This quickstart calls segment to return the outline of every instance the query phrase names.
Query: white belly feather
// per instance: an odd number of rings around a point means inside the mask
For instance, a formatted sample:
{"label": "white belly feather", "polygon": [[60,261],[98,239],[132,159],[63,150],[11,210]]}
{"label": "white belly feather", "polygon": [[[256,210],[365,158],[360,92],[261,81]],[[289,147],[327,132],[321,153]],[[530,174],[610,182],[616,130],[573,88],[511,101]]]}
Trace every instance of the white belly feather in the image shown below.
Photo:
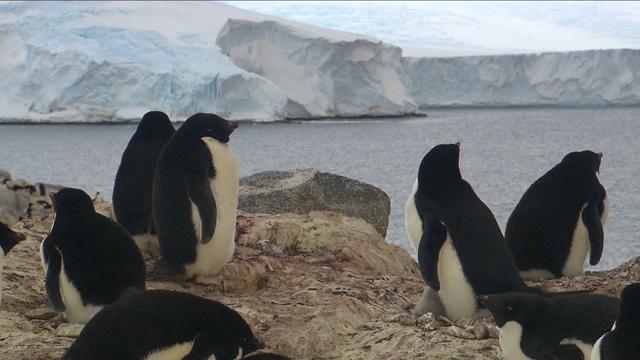
{"label": "white belly feather", "polygon": [[[196,261],[185,266],[186,274],[191,277],[196,274],[205,275],[214,275],[232,258],[235,247],[235,235],[239,185],[239,173],[236,159],[229,145],[207,137],[202,138],[211,154],[216,171],[216,177],[209,183],[216,202],[216,211],[217,215],[216,226],[213,237],[206,245],[198,241]],[[196,231],[197,239],[201,238],[201,221],[196,207],[192,203],[192,217]]]}
{"label": "white belly feather", "polygon": [[414,198],[418,188],[418,184],[417,179],[414,184],[412,192],[407,201],[405,207],[405,223],[406,231],[408,235],[410,242],[416,254],[417,254],[419,243],[422,236],[422,222],[417,211],[415,204]]}
{"label": "white belly feather", "polygon": [[505,359],[512,360],[534,360],[522,353],[521,344],[521,340],[523,329],[519,323],[514,321],[508,321],[500,328],[499,339],[500,345]]}
{"label": "white belly feather", "polygon": [[441,287],[438,294],[446,310],[447,316],[452,320],[457,320],[461,318],[465,318],[476,317],[477,303],[474,292],[464,275],[462,267],[457,254],[449,238],[447,238],[440,252],[438,264],[438,272]]}

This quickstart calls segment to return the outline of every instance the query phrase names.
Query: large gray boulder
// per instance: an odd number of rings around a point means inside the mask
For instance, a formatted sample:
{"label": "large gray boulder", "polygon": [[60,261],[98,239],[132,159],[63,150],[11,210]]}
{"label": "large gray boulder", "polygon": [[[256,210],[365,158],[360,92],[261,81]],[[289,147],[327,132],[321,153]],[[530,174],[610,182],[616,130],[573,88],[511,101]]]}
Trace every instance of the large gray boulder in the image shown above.
{"label": "large gray boulder", "polygon": [[239,210],[250,213],[279,214],[287,213],[306,214],[312,211],[332,211],[362,219],[374,226],[378,233],[385,237],[387,230],[390,212],[390,198],[385,192],[374,186],[352,179],[329,173],[321,173],[315,169],[299,169],[288,171],[271,171],[259,173],[240,179],[239,204]]}

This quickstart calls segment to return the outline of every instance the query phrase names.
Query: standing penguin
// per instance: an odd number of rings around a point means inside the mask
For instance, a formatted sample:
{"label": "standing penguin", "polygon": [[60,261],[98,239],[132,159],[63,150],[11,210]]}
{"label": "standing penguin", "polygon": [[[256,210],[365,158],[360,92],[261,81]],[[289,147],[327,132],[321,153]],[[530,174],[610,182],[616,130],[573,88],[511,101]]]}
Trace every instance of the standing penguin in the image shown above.
{"label": "standing penguin", "polygon": [[141,254],[132,238],[122,226],[95,211],[91,198],[81,189],[65,188],[52,195],[55,218],[50,234],[41,243],[41,259],[46,276],[45,281],[47,296],[54,309],[62,314],[65,319],[74,323],[86,323],[96,313],[106,305],[133,293],[145,289],[145,264]]}
{"label": "standing penguin", "polygon": [[588,255],[590,265],[597,265],[603,252],[604,236],[603,226],[607,219],[609,208],[609,200],[606,192],[599,180],[599,171],[602,154],[586,150],[567,154],[562,161],[533,183],[523,195],[507,222],[505,236],[514,256],[521,275],[525,280],[536,280],[566,276],[576,276],[584,273],[584,265]]}
{"label": "standing penguin", "polygon": [[158,158],[163,148],[175,131],[174,127],[169,118],[165,113],[158,111],[152,111],[146,113],[140,121],[136,130],[123,153],[120,165],[116,174],[113,191],[112,207],[114,219],[130,233],[140,249],[153,255],[159,254],[159,248],[158,241],[153,224],[152,213],[152,196],[153,178]]}
{"label": "standing penguin", "polygon": [[540,291],[535,288],[529,288],[519,276],[516,265],[494,216],[486,205],[480,200],[469,183],[462,178],[459,167],[460,144],[437,145],[425,155],[420,165],[417,179],[407,203],[405,216],[408,235],[417,252],[421,273],[428,286],[420,302],[411,312],[415,317],[431,311],[435,316],[444,315],[453,320],[465,317],[481,317],[488,313],[479,307],[475,297],[479,294],[493,294],[514,291]]}
{"label": "standing penguin", "polygon": [[500,331],[499,340],[505,359],[514,360],[552,359],[575,360],[590,359],[594,343],[611,328],[618,315],[620,299],[603,295],[591,294],[566,294],[558,293],[544,297],[540,295],[515,292],[478,297],[478,301],[484,304],[491,312]]}
{"label": "standing penguin", "polygon": [[154,178],[153,193],[153,216],[163,257],[151,270],[152,278],[167,278],[171,275],[181,274],[188,279],[197,276],[199,282],[206,277],[217,273],[232,257],[235,247],[235,233],[239,186],[239,175],[237,161],[228,143],[230,135],[239,126],[214,114],[198,113],[187,119],[171,138],[160,155]]}
{"label": "standing penguin", "polygon": [[2,276],[3,264],[4,258],[11,249],[21,241],[27,238],[23,234],[19,234],[10,229],[8,226],[1,222],[0,223],[0,305],[2,298]]}
{"label": "standing penguin", "polygon": [[218,302],[182,292],[165,290],[148,290],[131,296],[107,306],[87,323],[76,340],[64,354],[62,360],[106,360],[111,359],[132,360],[155,359],[179,360],[188,359],[209,359],[212,355],[219,360],[237,359],[264,347],[264,343],[255,337],[250,327],[237,312]]}
{"label": "standing penguin", "polygon": [[591,360],[617,360],[640,359],[640,347],[638,343],[640,340],[640,282],[626,286],[622,291],[619,315],[611,331],[602,336],[595,344],[591,356]]}

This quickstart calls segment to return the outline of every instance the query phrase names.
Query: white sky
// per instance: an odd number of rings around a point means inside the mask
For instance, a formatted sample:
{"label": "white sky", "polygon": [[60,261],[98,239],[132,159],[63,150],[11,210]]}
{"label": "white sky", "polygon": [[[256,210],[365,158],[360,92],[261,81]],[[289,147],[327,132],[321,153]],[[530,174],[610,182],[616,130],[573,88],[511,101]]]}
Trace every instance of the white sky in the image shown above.
{"label": "white sky", "polygon": [[640,2],[636,1],[525,1],[508,2],[424,1],[221,1],[248,10],[315,25],[372,36],[389,43],[408,48],[415,47],[468,50],[539,51],[567,51],[614,48],[640,48]]}

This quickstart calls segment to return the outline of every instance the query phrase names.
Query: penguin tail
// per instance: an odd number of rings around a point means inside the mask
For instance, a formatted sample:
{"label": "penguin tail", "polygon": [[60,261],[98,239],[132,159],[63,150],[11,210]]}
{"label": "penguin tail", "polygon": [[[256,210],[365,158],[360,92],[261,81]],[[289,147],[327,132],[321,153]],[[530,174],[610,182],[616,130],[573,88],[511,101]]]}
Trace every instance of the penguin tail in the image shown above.
{"label": "penguin tail", "polygon": [[157,261],[147,273],[146,281],[175,281],[179,282],[189,280],[182,266],[177,266],[161,258],[161,259]]}

